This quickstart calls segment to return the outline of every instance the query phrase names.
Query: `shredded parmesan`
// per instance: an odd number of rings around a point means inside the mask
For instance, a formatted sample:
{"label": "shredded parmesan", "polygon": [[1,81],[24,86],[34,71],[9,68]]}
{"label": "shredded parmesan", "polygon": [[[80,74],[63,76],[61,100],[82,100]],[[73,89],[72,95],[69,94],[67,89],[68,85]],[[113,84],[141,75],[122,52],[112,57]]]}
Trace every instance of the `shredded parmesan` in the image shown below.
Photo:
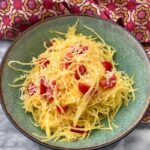
{"label": "shredded parmesan", "polygon": [[[37,57],[39,58],[33,58],[31,63],[21,63],[17,61],[10,61],[8,66],[15,70],[24,72],[25,74],[18,78],[14,79],[13,83],[20,81],[24,79],[23,84],[20,89],[21,91],[21,97],[25,111],[32,114],[35,121],[35,125],[39,127],[46,132],[46,137],[43,137],[43,141],[47,141],[52,140],[56,141],[58,140],[70,142],[71,141],[80,140],[90,135],[92,130],[98,129],[101,130],[113,130],[114,127],[118,127],[113,122],[115,116],[122,105],[127,106],[129,101],[135,98],[133,86],[133,78],[130,78],[125,72],[117,71],[113,57],[115,53],[115,49],[105,43],[103,39],[92,29],[85,27],[92,32],[96,33],[96,37],[87,36],[82,34],[76,34],[76,25],[69,28],[66,34],[55,31],[53,32],[64,36],[66,38],[56,38],[50,39],[51,47],[44,43],[46,50]],[[116,77],[116,81],[113,81],[112,84],[116,84],[114,87],[106,89],[99,87],[99,82],[104,76],[107,80],[106,84],[108,84],[109,80],[113,75],[114,73]],[[44,97],[48,97],[48,93],[41,94],[41,77],[44,81],[45,86],[50,88],[53,92],[53,99],[51,102]],[[79,82],[87,83],[90,87],[88,91],[84,94],[79,91],[78,86]],[[32,70],[24,70],[16,68],[11,64],[18,63],[24,65],[32,65]],[[87,73],[83,76],[78,68],[76,72],[80,75],[80,79],[76,80],[75,75],[76,69],[82,64],[86,69]],[[106,72],[101,62],[108,61],[114,66],[111,72]],[[63,105],[68,107],[67,111],[63,110]],[[47,59],[43,65],[42,63],[43,59]],[[101,41],[94,41],[97,37]],[[52,85],[52,81],[56,81],[56,84]],[[29,90],[28,88],[31,83],[33,83]],[[68,62],[68,66],[66,69],[65,66]],[[60,112],[57,111],[58,106]]]}

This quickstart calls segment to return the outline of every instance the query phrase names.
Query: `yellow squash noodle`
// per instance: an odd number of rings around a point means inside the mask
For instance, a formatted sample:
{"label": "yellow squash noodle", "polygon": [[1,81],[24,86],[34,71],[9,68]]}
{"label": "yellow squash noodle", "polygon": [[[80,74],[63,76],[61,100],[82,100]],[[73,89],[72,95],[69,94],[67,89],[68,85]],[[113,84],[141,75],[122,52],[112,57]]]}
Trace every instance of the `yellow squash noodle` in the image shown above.
{"label": "yellow squash noodle", "polygon": [[[87,36],[80,33],[76,35],[76,24],[68,29],[66,34],[54,31],[57,34],[61,34],[61,36],[50,39],[49,45],[44,43],[46,50],[37,57],[39,58],[33,58],[31,63],[28,65],[32,64],[32,69],[19,78],[13,81],[24,80],[21,89],[21,98],[25,111],[31,113],[35,121],[35,125],[40,127],[46,134],[45,141],[51,140],[58,141],[56,140],[71,142],[69,141],[80,140],[90,135],[92,130],[98,129],[101,130],[113,130],[114,127],[118,127],[113,122],[115,116],[123,104],[127,106],[129,101],[134,99],[133,78],[130,78],[124,71],[117,71],[115,61],[112,59],[115,53],[115,49],[105,43],[104,40],[88,27],[86,27],[89,32],[93,32],[97,37]],[[112,70],[107,72],[102,63],[106,61],[112,63]],[[80,82],[89,85],[88,90],[82,92],[79,87]],[[111,87],[104,87],[100,86],[100,80],[106,81],[103,86],[107,84]],[[109,85],[111,81],[109,79],[115,76],[115,81],[111,82],[115,85]],[[8,64],[12,68],[13,61]],[[53,97],[48,98],[49,95]],[[64,35],[64,38],[60,37]]]}

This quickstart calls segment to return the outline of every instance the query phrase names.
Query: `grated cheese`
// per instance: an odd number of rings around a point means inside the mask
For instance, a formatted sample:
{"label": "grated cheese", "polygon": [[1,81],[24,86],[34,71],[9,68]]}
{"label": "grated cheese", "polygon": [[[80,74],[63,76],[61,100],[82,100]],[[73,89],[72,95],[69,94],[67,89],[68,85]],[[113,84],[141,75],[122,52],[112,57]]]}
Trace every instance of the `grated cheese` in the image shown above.
{"label": "grated cheese", "polygon": [[[60,37],[51,39],[50,42],[52,42],[52,46],[48,47],[45,42],[44,45],[46,50],[37,57],[39,58],[33,58],[31,63],[27,63],[27,65],[32,64],[32,69],[28,71],[12,67],[12,63],[19,63],[18,61],[11,61],[8,65],[13,69],[17,71],[22,71],[26,73],[18,78],[15,78],[14,83],[24,79],[23,86],[20,88],[21,92],[21,97],[20,97],[23,102],[23,107],[26,112],[32,113],[33,117],[35,121],[35,125],[39,127],[46,132],[46,137],[42,137],[43,141],[47,141],[52,140],[56,141],[59,140],[68,142],[77,140],[81,140],[86,137],[90,135],[92,130],[98,129],[101,130],[110,130],[112,131],[114,127],[119,127],[114,124],[113,120],[122,105],[127,106],[129,101],[135,99],[134,90],[132,86],[134,82],[132,77],[131,79],[127,74],[120,71],[117,71],[113,57],[115,53],[115,49],[105,43],[103,39],[97,34],[94,35],[99,36],[95,38],[81,34],[76,34],[76,25],[69,28],[66,34],[54,31],[58,34],[65,35],[64,39]],[[40,94],[40,83],[41,78],[44,78],[46,87],[47,86],[51,85],[52,81],[56,81],[56,85],[51,87],[53,91],[53,102],[49,102],[48,100],[45,100],[46,93],[43,95]],[[102,77],[106,77],[107,81],[107,85],[109,80],[113,75],[114,73],[117,79],[116,84],[113,88],[107,89],[106,90],[99,87],[99,82]],[[75,79],[74,74],[77,68],[81,63],[87,68],[87,74],[82,76],[79,71],[81,78],[78,80]],[[77,85],[80,81],[84,82],[90,85],[90,89],[84,95],[80,92]],[[113,66],[113,70],[107,73],[101,63],[103,61],[107,61],[111,62]],[[27,89],[30,83],[33,83],[36,88],[36,92],[32,95],[30,95]],[[43,68],[39,62],[44,58],[49,62],[47,67]],[[67,53],[73,51],[74,51],[72,59],[67,58]],[[82,54],[78,54],[83,50],[81,46],[86,46],[87,50]],[[70,63],[67,69],[63,68],[64,63]],[[62,107],[67,105],[69,109],[65,112]],[[57,107],[59,107],[62,113],[57,112]],[[94,33],[94,30],[87,27],[86,28]],[[102,120],[107,120],[107,126]],[[95,41],[96,38],[100,38],[100,41]],[[77,130],[78,132],[73,132],[70,130]],[[26,65],[26,63],[21,63],[19,64]],[[84,133],[79,133],[79,131]],[[59,90],[56,88],[59,87]]]}

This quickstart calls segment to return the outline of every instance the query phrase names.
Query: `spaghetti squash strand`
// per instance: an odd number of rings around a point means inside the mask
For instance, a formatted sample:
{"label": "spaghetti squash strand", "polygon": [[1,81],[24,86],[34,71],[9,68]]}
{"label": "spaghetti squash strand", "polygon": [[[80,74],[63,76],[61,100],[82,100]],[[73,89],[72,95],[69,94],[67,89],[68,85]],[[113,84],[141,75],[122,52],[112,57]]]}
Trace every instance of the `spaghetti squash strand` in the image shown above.
{"label": "spaghetti squash strand", "polygon": [[[21,99],[23,103],[23,109],[32,114],[35,121],[35,125],[39,127],[47,133],[45,137],[38,136],[45,142],[50,140],[57,141],[57,140],[70,142],[77,140],[81,140],[86,137],[90,136],[91,132],[96,129],[103,130],[108,130],[112,131],[114,127],[120,127],[115,124],[114,119],[119,110],[123,105],[127,106],[130,101],[135,99],[135,91],[133,88],[134,81],[132,76],[131,78],[125,73],[116,69],[116,63],[113,58],[113,57],[117,50],[106,44],[104,40],[92,29],[84,25],[84,27],[95,34],[99,41],[95,41],[92,36],[86,36],[82,34],[76,34],[76,29],[79,22],[78,20],[75,25],[69,28],[67,33],[62,33],[58,31],[54,31],[55,34],[65,35],[65,39],[58,37],[50,39],[51,45],[43,44],[46,50],[37,57],[32,59],[31,63],[22,63],[18,61],[10,61],[8,64],[11,69],[25,73],[19,77],[14,79],[13,83],[23,81],[23,85],[12,85],[13,87],[22,86],[20,89],[21,93]],[[14,63],[22,65],[28,65],[33,68],[30,70],[25,70],[17,68],[12,65]]]}

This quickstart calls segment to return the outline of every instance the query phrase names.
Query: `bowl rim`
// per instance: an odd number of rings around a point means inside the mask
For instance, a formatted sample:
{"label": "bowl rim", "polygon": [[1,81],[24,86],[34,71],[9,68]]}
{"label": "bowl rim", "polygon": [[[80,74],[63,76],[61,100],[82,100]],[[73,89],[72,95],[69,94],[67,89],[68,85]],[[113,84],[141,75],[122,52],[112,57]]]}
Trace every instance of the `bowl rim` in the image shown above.
{"label": "bowl rim", "polygon": [[[99,148],[103,148],[115,143],[119,141],[132,132],[137,126],[141,121],[149,107],[150,91],[150,89],[149,89],[147,102],[141,114],[133,124],[126,130],[121,134],[111,140],[108,141],[102,144],[98,144],[94,146],[85,148],[66,148],[59,146],[54,146],[54,145],[42,142],[39,140],[33,137],[32,134],[27,133],[19,124],[17,124],[15,120],[8,111],[4,102],[2,86],[2,75],[5,63],[10,51],[12,50],[14,45],[18,42],[19,39],[23,37],[25,33],[31,30],[35,27],[45,22],[49,22],[49,21],[65,17],[86,17],[90,19],[91,18],[95,18],[95,19],[104,21],[116,26],[125,32],[134,39],[137,43],[138,47],[143,50],[142,52],[145,59],[149,68],[149,75],[150,73],[150,61],[147,56],[147,54],[139,41],[128,31],[119,25],[114,22],[110,20],[106,20],[97,16],[89,16],[85,14],[78,14],[80,15],[74,14],[70,14],[68,15],[62,15],[49,18],[45,20],[39,22],[34,25],[33,25],[26,30],[15,39],[12,44],[7,50],[5,54],[2,59],[0,67],[0,97],[1,101],[0,102],[3,110],[5,114],[14,127],[25,136],[31,140],[39,144],[48,148],[58,149],[65,150],[84,150],[88,148],[90,150]],[[149,82],[150,84],[150,81]]]}

